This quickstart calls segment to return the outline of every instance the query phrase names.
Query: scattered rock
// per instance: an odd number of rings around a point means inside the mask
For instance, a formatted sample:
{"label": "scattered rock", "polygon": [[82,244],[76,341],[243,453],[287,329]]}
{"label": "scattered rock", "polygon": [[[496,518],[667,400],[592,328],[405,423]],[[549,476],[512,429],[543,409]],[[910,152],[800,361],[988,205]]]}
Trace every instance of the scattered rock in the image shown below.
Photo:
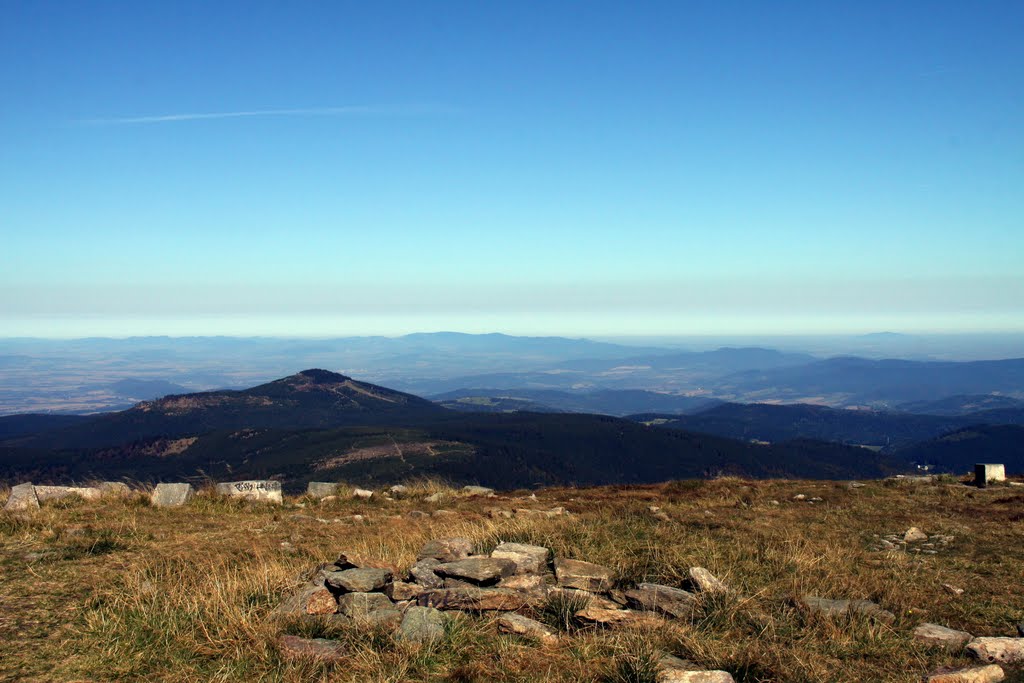
{"label": "scattered rock", "polygon": [[965,644],[973,638],[972,634],[948,628],[940,625],[929,623],[924,623],[914,628],[913,635],[914,639],[927,644],[953,650],[961,650]]}
{"label": "scattered rock", "polygon": [[809,612],[831,617],[849,614],[859,614],[880,621],[890,623],[895,620],[895,615],[888,611],[883,609],[875,603],[867,600],[838,600],[822,598],[814,596],[804,596],[800,602]]}
{"label": "scattered rock", "polygon": [[504,577],[512,576],[516,568],[516,564],[512,560],[500,558],[472,557],[466,559],[448,563],[444,563],[434,567],[434,573],[444,577],[451,577],[472,582],[479,585],[488,585],[493,584]]}
{"label": "scattered rock", "polygon": [[352,497],[356,498],[365,499],[371,499],[374,495],[373,491],[368,490],[359,488],[355,488],[352,493]]}
{"label": "scattered rock", "polygon": [[548,548],[532,545],[505,542],[498,545],[491,554],[492,558],[508,559],[515,562],[515,574],[539,574],[547,571],[550,552]]}
{"label": "scattered rock", "polygon": [[504,518],[513,518],[513,512],[509,510],[497,508],[491,508],[486,511],[488,516],[493,519]]}
{"label": "scattered rock", "polygon": [[604,591],[612,588],[613,574],[611,570],[600,565],[584,561],[560,558],[555,559],[555,573],[560,586],[592,591]]}
{"label": "scattered rock", "polygon": [[494,497],[494,490],[491,488],[480,486],[464,486],[462,491],[465,495],[472,496]]}
{"label": "scattered rock", "polygon": [[1024,662],[1024,638],[994,637],[976,637],[967,644],[966,649],[978,659],[985,662],[1018,663]]}
{"label": "scattered rock", "polygon": [[500,632],[535,638],[543,642],[554,642],[558,640],[557,634],[549,627],[537,621],[515,613],[507,613],[498,618],[497,624]]}
{"label": "scattered rock", "polygon": [[401,498],[406,496],[409,492],[409,488],[404,485],[398,484],[390,487],[389,492],[393,497],[397,498]]}
{"label": "scattered rock", "polygon": [[690,578],[697,590],[703,593],[723,593],[728,592],[728,587],[708,570],[702,567],[690,567],[689,572]]}
{"label": "scattered rock", "polygon": [[283,500],[281,483],[277,481],[265,480],[247,480],[243,481],[220,483],[215,488],[218,494],[255,501],[282,504]]}
{"label": "scattered rock", "polygon": [[858,481],[852,481],[847,484],[847,488],[850,489],[854,489],[861,488],[865,486],[866,485]]}
{"label": "scattered rock", "polygon": [[428,541],[421,549],[417,556],[419,561],[431,557],[443,563],[449,563],[468,558],[472,553],[473,542],[465,538],[446,538]]}
{"label": "scattered rock", "polygon": [[1004,680],[1005,675],[1001,667],[997,665],[978,666],[958,669],[944,668],[931,673],[924,678],[925,683],[997,683]]}
{"label": "scattered rock", "polygon": [[688,591],[663,585],[648,583],[642,583],[635,589],[625,591],[625,595],[628,605],[636,609],[659,612],[677,618],[688,619],[696,605],[696,596]]}
{"label": "scattered rock", "polygon": [[535,518],[553,518],[566,515],[567,513],[564,507],[556,507],[548,510],[540,510],[519,508],[514,511],[514,516],[518,517]]}
{"label": "scattered rock", "polygon": [[382,590],[392,577],[392,572],[386,569],[372,568],[354,568],[340,571],[328,572],[326,576],[326,581],[330,586],[350,592],[357,593],[367,593]]}
{"label": "scattered rock", "polygon": [[454,511],[445,509],[441,509],[433,512],[431,516],[439,518],[446,517],[454,517],[458,516],[458,513]]}
{"label": "scattered rock", "polygon": [[381,593],[353,592],[341,595],[338,599],[338,611],[352,618],[364,618],[369,612],[393,608],[393,604],[387,596]]}
{"label": "scattered rock", "polygon": [[430,590],[420,595],[417,600],[417,605],[432,607],[443,610],[486,611],[516,611],[529,605],[530,601],[523,593],[502,588],[481,588],[467,585],[458,587]]}
{"label": "scattered rock", "polygon": [[9,497],[4,509],[8,511],[22,511],[40,509],[39,500],[33,484],[29,483],[24,483],[12,487]]}
{"label": "scattered rock", "polygon": [[431,516],[427,513],[419,510],[413,510],[408,512],[406,516],[411,519],[421,519],[428,518]]}
{"label": "scattered rock", "polygon": [[425,606],[411,606],[406,611],[401,623],[398,635],[398,639],[415,642],[424,642],[444,638],[444,631],[445,617],[439,610]]}
{"label": "scattered rock", "polygon": [[328,497],[336,496],[339,486],[336,482],[309,482],[307,485],[307,495],[323,500]]}
{"label": "scattered rock", "polygon": [[310,659],[329,662],[338,662],[345,656],[340,642],[321,638],[312,639],[289,635],[283,635],[278,638],[278,647],[284,659]]}
{"label": "scattered rock", "polygon": [[156,486],[151,495],[151,504],[155,507],[175,507],[184,505],[194,497],[195,493],[194,488],[189,483],[161,483]]}
{"label": "scattered rock", "polygon": [[804,494],[797,494],[793,496],[793,500],[800,501],[806,500],[807,496]]}
{"label": "scattered rock", "polygon": [[429,495],[424,498],[425,502],[432,503],[439,503],[445,498],[445,494],[441,492],[436,492],[436,493]]}
{"label": "scattered rock", "polygon": [[916,527],[910,527],[904,534],[902,539],[906,542],[920,542],[928,540],[928,536],[923,531]]}

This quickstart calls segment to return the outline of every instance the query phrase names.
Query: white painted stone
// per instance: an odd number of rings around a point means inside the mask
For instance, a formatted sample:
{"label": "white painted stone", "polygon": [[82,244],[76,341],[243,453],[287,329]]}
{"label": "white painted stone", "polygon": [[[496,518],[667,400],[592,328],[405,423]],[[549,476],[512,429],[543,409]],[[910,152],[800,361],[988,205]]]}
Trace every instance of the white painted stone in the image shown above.
{"label": "white painted stone", "polygon": [[160,483],[155,488],[151,496],[151,504],[155,507],[176,507],[184,505],[193,498],[195,492],[191,484],[185,483]]}
{"label": "white painted stone", "polygon": [[231,482],[217,484],[217,493],[235,498],[279,504],[283,503],[281,483],[277,481],[267,480],[247,480],[243,481]]}
{"label": "white painted stone", "polygon": [[1005,467],[1003,464],[988,464],[980,463],[975,465],[975,485],[981,488],[985,488],[988,483],[997,482],[1002,482],[1006,480]]}
{"label": "white painted stone", "polygon": [[25,483],[12,487],[10,495],[4,509],[8,511],[21,511],[39,509],[39,501],[35,491],[35,487],[30,483]]}
{"label": "white painted stone", "polygon": [[40,502],[48,500],[56,500],[72,496],[77,496],[89,500],[95,500],[101,498],[104,492],[101,489],[93,487],[51,486],[35,486],[35,494]]}

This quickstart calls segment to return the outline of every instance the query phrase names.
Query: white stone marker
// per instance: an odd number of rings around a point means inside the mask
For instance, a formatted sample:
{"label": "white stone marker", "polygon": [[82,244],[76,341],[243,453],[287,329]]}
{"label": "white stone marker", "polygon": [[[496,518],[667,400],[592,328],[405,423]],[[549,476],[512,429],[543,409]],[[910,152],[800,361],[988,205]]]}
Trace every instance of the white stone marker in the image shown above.
{"label": "white stone marker", "polygon": [[177,507],[186,504],[194,495],[194,490],[190,483],[161,483],[156,486],[151,496],[151,504],[155,507]]}
{"label": "white stone marker", "polygon": [[281,482],[269,480],[245,480],[247,481],[230,482],[217,484],[217,492],[222,495],[249,500],[282,504],[283,500]]}
{"label": "white stone marker", "polygon": [[991,482],[1001,482],[1006,480],[1005,467],[1003,464],[984,464],[980,463],[975,465],[975,483],[978,488],[985,488]]}

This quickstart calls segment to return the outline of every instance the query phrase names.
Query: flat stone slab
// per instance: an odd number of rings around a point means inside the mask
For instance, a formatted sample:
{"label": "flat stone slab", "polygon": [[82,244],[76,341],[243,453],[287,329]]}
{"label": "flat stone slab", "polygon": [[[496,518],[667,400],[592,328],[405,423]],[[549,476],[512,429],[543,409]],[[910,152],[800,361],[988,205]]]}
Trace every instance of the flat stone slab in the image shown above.
{"label": "flat stone slab", "polygon": [[812,596],[804,596],[801,600],[802,605],[810,612],[832,617],[854,614],[859,614],[880,621],[890,623],[895,620],[895,615],[871,601],[863,600],[829,599]]}
{"label": "flat stone slab", "polygon": [[445,538],[428,541],[421,549],[417,556],[418,561],[429,558],[435,559],[442,563],[449,563],[468,558],[472,552],[473,544],[471,540],[464,538]]}
{"label": "flat stone slab", "polygon": [[29,483],[24,483],[12,487],[9,497],[4,509],[8,511],[19,511],[36,510],[40,508],[39,500],[33,484]]}
{"label": "flat stone slab", "polygon": [[413,565],[410,569],[410,575],[414,582],[426,588],[431,588],[440,587],[444,581],[438,575],[434,573],[433,569],[441,564],[438,560],[432,557],[428,557],[420,560]]}
{"label": "flat stone slab", "polygon": [[512,560],[500,558],[472,557],[462,560],[438,565],[432,570],[438,575],[472,582],[479,585],[488,585],[493,584],[504,577],[512,576],[517,566]]}
{"label": "flat stone slab", "polygon": [[966,649],[980,661],[994,663],[1009,663],[1013,664],[1024,662],[1024,638],[996,637],[976,637],[966,645]]}
{"label": "flat stone slab", "polygon": [[480,486],[464,486],[462,490],[463,494],[470,496],[480,496],[489,497],[494,495],[494,490],[491,488]]}
{"label": "flat stone slab", "polygon": [[943,668],[928,675],[924,679],[926,683],[998,683],[1006,678],[1001,666],[995,665],[987,665],[957,669]]}
{"label": "flat stone slab", "polygon": [[392,572],[386,569],[372,568],[354,568],[340,571],[328,572],[325,578],[327,583],[331,586],[348,592],[361,593],[369,593],[382,590],[392,577]]}
{"label": "flat stone slab", "polygon": [[690,578],[697,590],[703,593],[723,593],[728,592],[728,588],[726,584],[713,575],[710,571],[702,567],[690,567],[689,572]]}
{"label": "flat stone slab", "polygon": [[35,494],[40,502],[51,500],[57,500],[68,497],[77,496],[87,500],[97,500],[103,496],[103,492],[100,488],[92,487],[56,486],[35,486]]}
{"label": "flat stone slab", "polygon": [[246,480],[241,481],[221,483],[217,484],[216,490],[218,494],[255,501],[266,502],[277,504],[283,504],[283,499],[280,481],[264,480]]}
{"label": "flat stone slab", "polygon": [[688,618],[697,604],[697,600],[694,594],[684,590],[658,584],[642,583],[635,589],[626,591],[624,595],[630,607],[638,609],[666,614],[675,618]]}
{"label": "flat stone slab", "polygon": [[195,491],[191,484],[185,483],[159,483],[155,488],[151,495],[151,504],[156,507],[175,507],[184,505],[194,497]]}
{"label": "flat stone slab", "polygon": [[548,571],[548,561],[550,554],[549,548],[525,544],[504,542],[498,545],[491,554],[492,558],[508,559],[516,564],[515,574],[540,574]]}
{"label": "flat stone slab", "polygon": [[606,591],[612,587],[613,579],[613,572],[606,567],[588,562],[562,558],[555,558],[555,570],[557,581],[561,586],[591,591]]}
{"label": "flat stone slab", "polygon": [[588,607],[575,613],[575,617],[584,623],[612,628],[619,627],[645,626],[658,627],[664,626],[665,620],[650,613],[619,609],[609,609],[598,607]]}
{"label": "flat stone slab", "polygon": [[417,605],[437,608],[443,610],[480,611],[513,611],[521,609],[531,604],[527,596],[520,592],[497,588],[483,588],[467,586],[430,590],[420,595],[417,601]]}
{"label": "flat stone slab", "polygon": [[497,625],[499,632],[534,638],[543,642],[554,642],[558,640],[558,635],[554,630],[542,623],[524,616],[514,613],[507,613],[498,618]]}
{"label": "flat stone slab", "polygon": [[309,482],[307,485],[307,495],[321,499],[331,496],[335,496],[338,492],[339,484],[334,482]]}
{"label": "flat stone slab", "polygon": [[734,678],[727,672],[719,670],[695,670],[691,671],[678,669],[667,669],[657,674],[657,679],[658,683],[735,683]]}
{"label": "flat stone slab", "polygon": [[435,640],[443,638],[445,633],[445,616],[435,608],[423,606],[411,606],[406,611],[399,628],[398,639],[415,642],[422,642]]}
{"label": "flat stone slab", "polygon": [[373,491],[359,488],[355,488],[352,493],[352,497],[356,498],[365,499],[371,499],[374,495]]}
{"label": "flat stone slab", "polygon": [[913,632],[914,639],[929,645],[946,648],[952,650],[961,650],[973,637],[971,633],[952,629],[937,624],[923,623],[915,628]]}
{"label": "flat stone slab", "polygon": [[332,640],[318,638],[312,639],[289,635],[283,635],[278,638],[278,648],[285,659],[308,659],[329,662],[341,661],[345,654],[340,642]]}

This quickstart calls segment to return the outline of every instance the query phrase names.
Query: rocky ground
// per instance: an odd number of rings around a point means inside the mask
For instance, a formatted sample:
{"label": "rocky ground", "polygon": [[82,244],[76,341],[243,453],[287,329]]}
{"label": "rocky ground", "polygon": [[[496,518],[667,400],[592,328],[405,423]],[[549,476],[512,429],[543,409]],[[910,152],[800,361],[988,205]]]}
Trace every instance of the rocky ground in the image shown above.
{"label": "rocky ground", "polygon": [[1024,681],[1024,647],[1017,625],[1024,620],[1024,490],[1005,485],[979,490],[952,482],[757,482],[722,479],[650,486],[521,491],[498,495],[421,483],[393,491],[338,490],[272,504],[226,499],[211,486],[178,508],[154,508],[146,494],[111,490],[100,498],[41,498],[40,510],[0,513],[0,680],[557,681],[969,681]]}

